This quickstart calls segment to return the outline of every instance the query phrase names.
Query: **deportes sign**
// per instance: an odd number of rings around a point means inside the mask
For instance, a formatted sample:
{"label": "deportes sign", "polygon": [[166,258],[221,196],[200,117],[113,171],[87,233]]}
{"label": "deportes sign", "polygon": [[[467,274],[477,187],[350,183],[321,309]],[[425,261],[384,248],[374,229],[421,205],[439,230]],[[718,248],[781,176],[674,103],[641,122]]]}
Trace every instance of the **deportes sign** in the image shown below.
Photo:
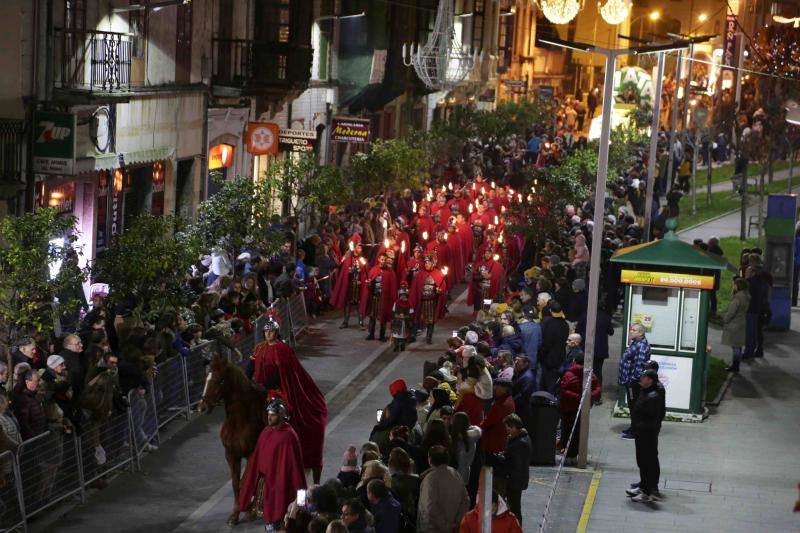
{"label": "deportes sign", "polygon": [[282,152],[305,152],[312,151],[317,137],[317,132],[313,130],[283,129],[279,129],[279,150]]}
{"label": "deportes sign", "polygon": [[74,171],[76,136],[76,118],[75,114],[52,112],[36,112],[34,118],[33,168],[35,173],[48,174],[73,175]]}
{"label": "deportes sign", "polygon": [[334,142],[363,143],[370,143],[370,119],[340,118],[333,118],[331,127],[330,140]]}

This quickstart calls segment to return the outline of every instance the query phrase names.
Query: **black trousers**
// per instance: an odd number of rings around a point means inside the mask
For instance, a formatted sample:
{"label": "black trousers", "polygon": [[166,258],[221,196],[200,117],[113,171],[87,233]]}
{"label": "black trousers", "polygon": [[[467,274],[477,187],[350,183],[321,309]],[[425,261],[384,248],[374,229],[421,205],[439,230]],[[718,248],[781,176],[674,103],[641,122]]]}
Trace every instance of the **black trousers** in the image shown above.
{"label": "black trousers", "polygon": [[798,294],[800,291],[800,263],[796,263],[794,266],[794,272],[792,286],[792,306],[798,306]]}
{"label": "black trousers", "polygon": [[593,371],[596,376],[602,388],[603,380],[603,366],[605,359],[603,358],[593,358]]}
{"label": "black trousers", "polygon": [[652,494],[653,490],[658,488],[660,475],[660,466],[658,456],[658,431],[636,431],[635,436],[636,462],[640,472],[640,489],[647,494]]}
{"label": "black trousers", "polygon": [[543,390],[555,396],[558,396],[558,383],[561,376],[559,369],[549,369],[542,367],[541,380],[542,378],[542,390]]}
{"label": "black trousers", "polygon": [[633,426],[633,406],[635,402],[639,395],[640,389],[641,388],[638,382],[630,382],[626,387],[626,397],[629,410],[630,413],[631,425],[629,428]]}
{"label": "black trousers", "polygon": [[508,506],[511,512],[517,517],[518,521],[522,524],[521,499],[522,490],[508,487],[506,489],[506,498]]}

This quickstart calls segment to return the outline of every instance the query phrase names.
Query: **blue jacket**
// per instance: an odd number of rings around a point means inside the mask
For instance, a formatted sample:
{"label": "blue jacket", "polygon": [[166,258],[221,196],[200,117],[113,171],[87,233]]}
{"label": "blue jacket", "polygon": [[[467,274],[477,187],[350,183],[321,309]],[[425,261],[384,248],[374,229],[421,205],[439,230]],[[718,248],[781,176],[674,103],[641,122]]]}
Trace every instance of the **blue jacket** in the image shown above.
{"label": "blue jacket", "polygon": [[387,416],[377,426],[379,430],[384,430],[393,428],[399,426],[405,426],[412,429],[416,424],[417,420],[416,401],[411,391],[403,391],[395,395],[389,405]]}
{"label": "blue jacket", "polygon": [[520,374],[515,374],[513,378],[512,393],[512,398],[514,401],[515,411],[525,422],[530,413],[530,400],[531,396],[536,390],[536,382],[534,374],[530,366]]}
{"label": "blue jacket", "polygon": [[650,359],[650,347],[648,342],[643,335],[641,338],[633,341],[626,349],[621,357],[619,365],[619,376],[618,383],[621,385],[627,385],[637,381],[640,375],[643,371],[645,362]]}
{"label": "blue jacket", "polygon": [[523,342],[519,334],[515,333],[509,336],[502,337],[494,353],[501,350],[506,350],[510,351],[514,354],[518,354],[523,351]]}
{"label": "blue jacket", "polygon": [[542,334],[540,324],[530,321],[519,324],[520,334],[522,342],[522,347],[527,356],[529,357],[531,366],[535,368],[538,362],[538,352],[542,344]]}
{"label": "blue jacket", "polygon": [[385,497],[375,504],[370,504],[370,511],[373,515],[375,519],[375,533],[399,533],[400,529],[400,522],[401,504],[390,494]]}

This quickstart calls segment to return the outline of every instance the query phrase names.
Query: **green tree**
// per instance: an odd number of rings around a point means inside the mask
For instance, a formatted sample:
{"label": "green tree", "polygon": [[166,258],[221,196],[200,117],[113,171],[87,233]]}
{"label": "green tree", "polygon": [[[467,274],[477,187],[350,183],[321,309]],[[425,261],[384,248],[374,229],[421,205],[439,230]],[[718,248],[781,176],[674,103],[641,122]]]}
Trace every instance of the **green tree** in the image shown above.
{"label": "green tree", "polygon": [[55,209],[45,208],[16,217],[7,217],[0,220],[0,310],[0,316],[7,339],[47,329],[53,326],[53,314],[51,305],[55,297],[60,296],[59,309],[62,314],[73,313],[86,303],[80,291],[73,290],[86,280],[85,273],[78,267],[77,258],[75,224],[76,220],[72,216],[60,217]]}
{"label": "green tree", "polygon": [[197,221],[191,225],[190,233],[203,250],[208,251],[215,247],[220,247],[226,250],[233,262],[244,247],[252,247],[269,256],[280,248],[284,234],[273,227],[273,202],[279,198],[270,195],[272,191],[264,179],[255,180],[240,176],[226,180],[214,175],[215,181],[220,185],[217,193],[200,204],[198,211]]}
{"label": "green tree", "polygon": [[281,158],[269,167],[265,174],[263,185],[267,196],[278,199],[282,204],[288,208],[288,214],[299,218],[308,217],[325,205],[343,203],[350,197],[348,184],[344,180],[339,168],[331,165],[321,166],[317,165],[311,152],[306,152],[297,158],[289,157]]}
{"label": "green tree", "polygon": [[110,288],[109,299],[113,306],[124,302],[134,304],[133,314],[143,319],[151,319],[164,310],[185,304],[182,288],[191,265],[197,258],[199,247],[181,220],[170,216],[157,216],[143,214],[133,218],[130,226],[121,234],[114,236],[108,249],[99,255],[92,269],[93,278],[109,283]]}
{"label": "green tree", "polygon": [[404,139],[391,139],[374,141],[369,152],[356,154],[352,159],[348,172],[356,197],[362,197],[383,194],[408,188],[416,188],[421,186],[431,162],[429,151]]}

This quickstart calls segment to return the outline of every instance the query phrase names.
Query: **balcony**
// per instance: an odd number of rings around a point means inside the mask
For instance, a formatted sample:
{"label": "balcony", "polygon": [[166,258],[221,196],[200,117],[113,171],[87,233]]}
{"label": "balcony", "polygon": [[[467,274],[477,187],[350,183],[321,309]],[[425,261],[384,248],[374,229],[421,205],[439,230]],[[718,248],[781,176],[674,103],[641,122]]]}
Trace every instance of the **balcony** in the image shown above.
{"label": "balcony", "polygon": [[86,30],[54,29],[52,37],[54,54],[53,59],[53,78],[54,88],[62,93],[112,99],[123,96],[131,90],[131,66],[132,34]]}
{"label": "balcony", "polygon": [[267,42],[243,39],[233,39],[213,38],[213,59],[212,84],[217,95],[252,95],[282,98],[294,91],[305,89],[310,78],[313,51],[310,47],[284,43]]}
{"label": "balcony", "polygon": [[14,186],[22,181],[22,172],[24,129],[22,120],[0,118],[0,188],[9,186]]}

